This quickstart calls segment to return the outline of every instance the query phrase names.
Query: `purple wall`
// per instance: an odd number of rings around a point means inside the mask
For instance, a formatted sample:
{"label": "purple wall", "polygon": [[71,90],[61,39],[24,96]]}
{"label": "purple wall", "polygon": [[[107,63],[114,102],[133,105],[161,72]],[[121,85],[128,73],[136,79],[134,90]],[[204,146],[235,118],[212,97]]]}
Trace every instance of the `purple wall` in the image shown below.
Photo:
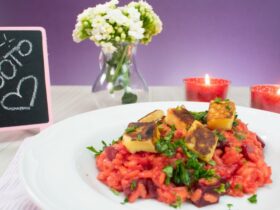
{"label": "purple wall", "polygon": [[[231,79],[234,85],[248,85],[256,83],[280,83],[280,0],[164,0],[148,0],[160,16],[164,24],[164,30],[159,36],[155,37],[152,43],[147,46],[139,47],[137,57],[138,67],[149,85],[181,85],[183,77],[196,76],[201,76],[207,73],[213,76]],[[76,15],[85,8],[103,1],[91,0],[8,0],[0,0],[0,26],[42,26],[46,28],[48,37],[50,68],[52,84],[92,84],[99,71],[97,60],[99,50],[94,44],[87,41],[80,44],[73,43],[71,35],[75,23]],[[121,3],[128,2],[121,0]]]}

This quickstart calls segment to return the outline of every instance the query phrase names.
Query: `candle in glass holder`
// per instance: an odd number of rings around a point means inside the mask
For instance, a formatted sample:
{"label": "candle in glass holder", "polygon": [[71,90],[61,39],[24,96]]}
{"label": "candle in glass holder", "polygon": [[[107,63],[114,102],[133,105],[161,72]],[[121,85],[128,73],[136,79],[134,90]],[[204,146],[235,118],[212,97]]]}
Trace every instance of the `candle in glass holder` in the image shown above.
{"label": "candle in glass holder", "polygon": [[278,113],[280,113],[280,85],[257,85],[251,87],[251,107],[261,109]]}
{"label": "candle in glass holder", "polygon": [[184,79],[186,91],[186,99],[192,101],[197,101],[208,102],[218,97],[222,99],[226,99],[229,85],[231,81],[227,80],[218,78],[210,78],[208,74],[206,74],[204,78],[188,78]]}

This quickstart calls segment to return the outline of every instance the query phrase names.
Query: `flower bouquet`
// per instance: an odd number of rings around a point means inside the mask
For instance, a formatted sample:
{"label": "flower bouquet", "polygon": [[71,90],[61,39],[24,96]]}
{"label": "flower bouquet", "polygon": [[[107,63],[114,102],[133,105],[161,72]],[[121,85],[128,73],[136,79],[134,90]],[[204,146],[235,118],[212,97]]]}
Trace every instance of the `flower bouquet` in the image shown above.
{"label": "flower bouquet", "polygon": [[80,42],[86,39],[93,41],[96,45],[101,47],[101,62],[100,66],[102,70],[93,87],[93,92],[97,92],[105,88],[116,102],[119,95],[121,104],[138,102],[139,98],[137,95],[137,89],[141,88],[147,93],[148,89],[144,81],[138,72],[134,60],[137,43],[147,44],[153,39],[151,38],[161,32],[162,28],[162,22],[151,6],[146,1],[132,2],[123,6],[118,6],[118,0],[112,0],[112,1],[92,7],[88,8],[78,15],[76,25],[73,34],[73,40],[76,42]]}

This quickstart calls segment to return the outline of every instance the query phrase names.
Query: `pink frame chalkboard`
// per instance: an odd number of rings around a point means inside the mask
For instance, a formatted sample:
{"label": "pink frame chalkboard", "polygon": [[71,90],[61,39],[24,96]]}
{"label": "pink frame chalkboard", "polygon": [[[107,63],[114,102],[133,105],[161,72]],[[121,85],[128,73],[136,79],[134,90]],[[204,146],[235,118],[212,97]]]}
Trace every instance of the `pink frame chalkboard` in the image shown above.
{"label": "pink frame chalkboard", "polygon": [[42,27],[0,27],[0,31],[10,30],[33,31],[40,31],[42,34],[42,47],[43,51],[44,67],[45,80],[46,90],[47,101],[48,113],[49,121],[46,123],[34,124],[24,125],[14,126],[4,127],[0,128],[0,131],[10,131],[18,129],[22,129],[23,130],[39,128],[41,130],[47,127],[51,124],[53,119],[52,115],[51,106],[50,84],[49,67],[48,56],[47,45],[46,30]]}

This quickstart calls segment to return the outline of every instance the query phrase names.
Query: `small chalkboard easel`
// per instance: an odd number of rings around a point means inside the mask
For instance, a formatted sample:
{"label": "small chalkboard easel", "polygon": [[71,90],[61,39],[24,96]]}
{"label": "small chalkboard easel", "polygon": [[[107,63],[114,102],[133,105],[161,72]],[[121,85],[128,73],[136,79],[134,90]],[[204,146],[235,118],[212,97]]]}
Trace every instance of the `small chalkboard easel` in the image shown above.
{"label": "small chalkboard easel", "polygon": [[37,128],[42,129],[50,124],[52,119],[50,108],[50,88],[49,69],[47,49],[46,34],[45,30],[40,27],[0,27],[0,131],[5,130],[5,131],[17,129],[33,129]]}

